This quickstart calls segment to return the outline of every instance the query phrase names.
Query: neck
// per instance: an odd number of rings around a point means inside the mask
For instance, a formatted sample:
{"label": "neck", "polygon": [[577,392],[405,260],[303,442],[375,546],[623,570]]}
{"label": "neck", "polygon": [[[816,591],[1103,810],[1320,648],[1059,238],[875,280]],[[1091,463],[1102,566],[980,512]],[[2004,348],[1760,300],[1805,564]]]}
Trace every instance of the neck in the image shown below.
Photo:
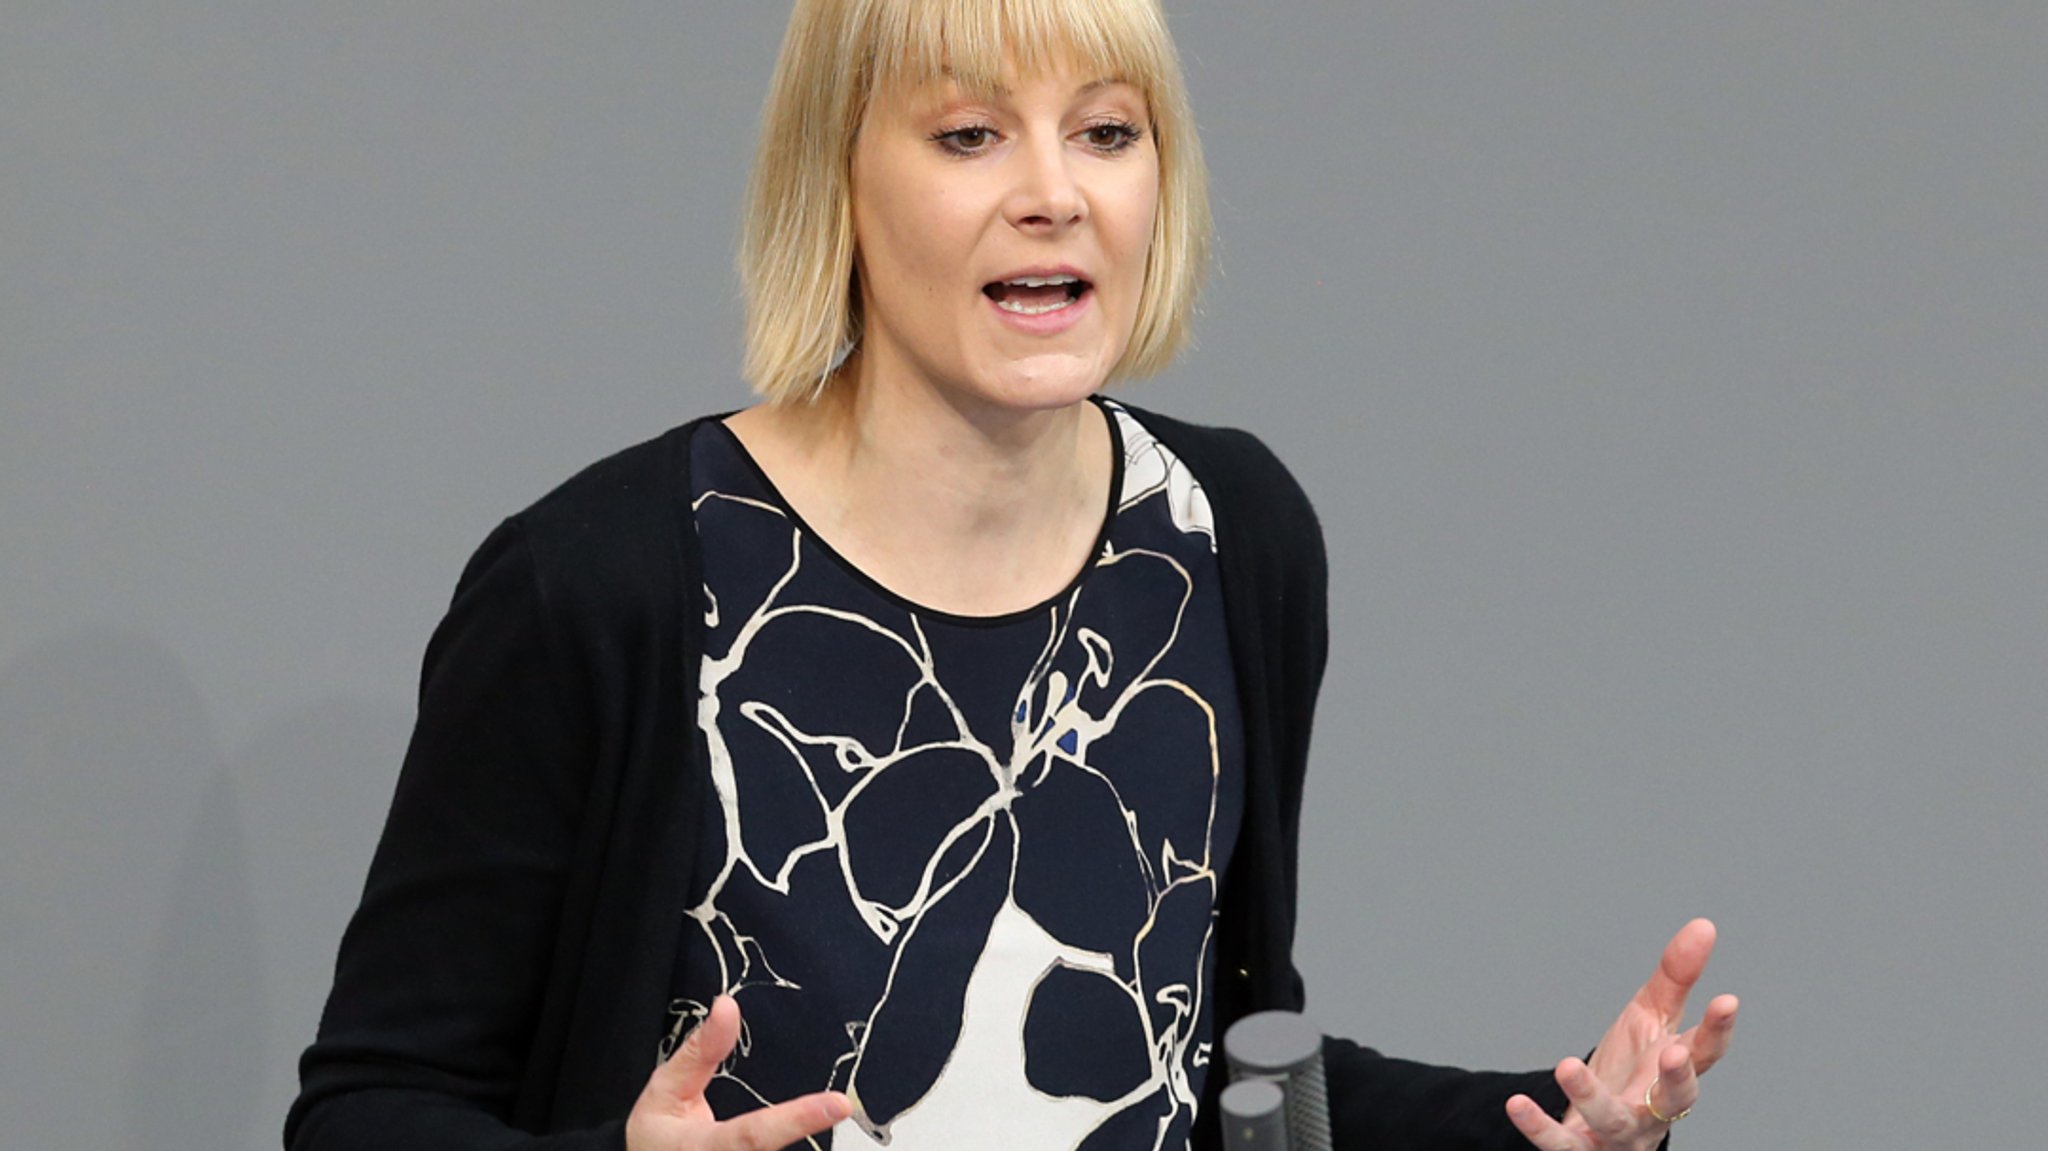
{"label": "neck", "polygon": [[1113,470],[1105,415],[1085,400],[1043,410],[1008,407],[925,388],[900,387],[866,370],[856,357],[817,403],[751,409],[728,422],[800,514],[844,556],[892,590],[934,608],[969,615],[999,614],[1042,601],[1066,585],[1088,560],[1101,524]]}
{"label": "neck", "polygon": [[920,523],[924,531],[962,537],[1032,530],[1037,521],[1066,522],[1076,511],[1100,517],[1098,457],[1102,416],[1086,401],[1047,409],[1018,409],[924,387],[903,386],[855,361],[842,385],[821,401],[824,452],[854,500],[901,522]]}

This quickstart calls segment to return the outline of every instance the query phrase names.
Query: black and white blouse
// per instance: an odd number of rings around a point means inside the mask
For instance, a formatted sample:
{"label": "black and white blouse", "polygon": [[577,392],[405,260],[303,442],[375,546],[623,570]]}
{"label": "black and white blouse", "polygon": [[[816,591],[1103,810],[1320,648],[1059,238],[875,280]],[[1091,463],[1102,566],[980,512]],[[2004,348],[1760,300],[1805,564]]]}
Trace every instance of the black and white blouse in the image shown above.
{"label": "black and white blouse", "polygon": [[794,513],[726,427],[709,420],[693,433],[691,489],[707,604],[696,730],[718,801],[707,809],[676,977],[672,1042],[723,992],[737,996],[745,1023],[740,1046],[707,1092],[720,1118],[818,1089],[847,1091],[857,1110],[830,1135],[834,1147],[1184,1148],[1210,1065],[1214,906],[1242,815],[1243,751],[1208,501],[1189,471],[1122,406],[1105,400],[1118,461],[1095,558],[1067,589],[1041,605],[999,617],[963,617],[930,610],[895,595],[843,560]]}

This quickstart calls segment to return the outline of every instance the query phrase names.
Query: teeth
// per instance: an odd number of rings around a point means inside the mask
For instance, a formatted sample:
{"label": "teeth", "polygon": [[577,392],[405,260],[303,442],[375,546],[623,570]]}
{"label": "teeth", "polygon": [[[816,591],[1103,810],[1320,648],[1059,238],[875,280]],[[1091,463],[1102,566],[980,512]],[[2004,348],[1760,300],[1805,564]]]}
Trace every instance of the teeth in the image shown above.
{"label": "teeth", "polygon": [[1066,275],[1059,275],[1050,277],[1027,277],[1006,281],[1007,284],[1024,287],[1038,287],[1073,284],[1079,282],[1077,277]]}
{"label": "teeth", "polygon": [[1042,315],[1071,306],[1074,301],[1066,298],[1053,303],[1035,306],[1029,306],[1013,301],[996,301],[996,306],[1003,310],[1016,314],[1030,316]]}

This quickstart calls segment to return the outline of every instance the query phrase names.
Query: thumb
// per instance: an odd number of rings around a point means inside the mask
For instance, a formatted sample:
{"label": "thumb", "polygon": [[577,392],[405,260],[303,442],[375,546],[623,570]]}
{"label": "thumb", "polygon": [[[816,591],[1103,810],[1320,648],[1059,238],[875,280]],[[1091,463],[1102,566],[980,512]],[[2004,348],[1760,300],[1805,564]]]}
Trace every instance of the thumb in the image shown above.
{"label": "thumb", "polygon": [[734,1048],[740,1032],[740,1012],[735,999],[721,994],[714,1001],[705,1019],[689,1032],[671,1057],[656,1068],[647,1085],[647,1092],[665,1111],[701,1099],[707,1084]]}

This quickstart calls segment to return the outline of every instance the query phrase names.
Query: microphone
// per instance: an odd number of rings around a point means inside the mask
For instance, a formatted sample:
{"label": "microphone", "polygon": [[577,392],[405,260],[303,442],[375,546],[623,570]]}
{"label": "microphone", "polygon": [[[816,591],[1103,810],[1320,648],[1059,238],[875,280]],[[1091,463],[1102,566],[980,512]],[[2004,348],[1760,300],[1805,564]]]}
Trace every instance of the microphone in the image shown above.
{"label": "microphone", "polygon": [[1284,1107],[1285,1099],[1283,1090],[1271,1081],[1263,1079],[1244,1079],[1227,1086],[1221,1094],[1223,1140],[1225,1151],[1289,1151]]}
{"label": "microphone", "polygon": [[[1234,1085],[1225,1093],[1248,1081],[1263,1080],[1276,1086],[1284,1095],[1285,1132],[1289,1151],[1333,1151],[1320,1032],[1301,1014],[1283,1011],[1265,1011],[1246,1016],[1230,1026],[1224,1038],[1224,1047]],[[1245,1124],[1232,1124],[1227,1107],[1224,1114],[1226,1135]],[[1267,1143],[1245,1145],[1262,1148],[1278,1145]]]}

